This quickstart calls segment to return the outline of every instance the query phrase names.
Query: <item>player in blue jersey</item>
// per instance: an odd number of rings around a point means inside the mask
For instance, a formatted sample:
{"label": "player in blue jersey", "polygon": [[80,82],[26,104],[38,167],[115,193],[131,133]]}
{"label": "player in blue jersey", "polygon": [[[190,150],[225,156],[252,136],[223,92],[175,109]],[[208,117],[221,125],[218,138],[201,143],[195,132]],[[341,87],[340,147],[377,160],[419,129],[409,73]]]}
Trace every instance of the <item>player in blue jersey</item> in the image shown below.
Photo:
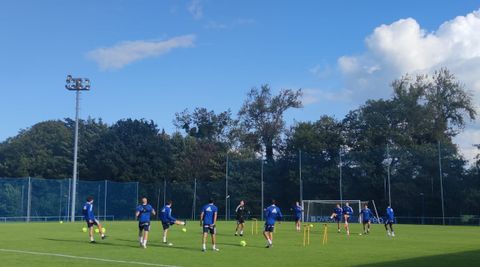
{"label": "player in blue jersey", "polygon": [[341,223],[342,218],[343,214],[343,210],[340,205],[341,204],[336,204],[336,206],[333,210],[333,212],[331,216],[330,215],[330,219],[334,220],[337,224],[337,232],[340,233],[341,231],[340,223]]}
{"label": "player in blue jersey", "polygon": [[216,246],[216,224],[217,219],[218,209],[214,204],[214,200],[210,199],[208,204],[204,205],[201,211],[200,218],[200,225],[203,229],[202,247],[202,251],[205,252],[206,250],[206,241],[208,233],[210,233],[212,242],[212,247],[213,251],[220,251]]}
{"label": "player in blue jersey", "polygon": [[[393,228],[394,220],[395,222],[394,212],[390,205],[388,206],[386,210],[386,218],[385,223],[384,225],[388,236],[394,237],[395,235]],[[387,226],[389,226],[390,229],[389,230]]]}
{"label": "player in blue jersey", "polygon": [[296,230],[299,231],[301,230],[301,224],[303,209],[301,205],[300,205],[298,201],[295,204],[295,206],[293,208],[295,218],[295,222]]}
{"label": "player in blue jersey", "polygon": [[353,209],[350,207],[348,202],[346,202],[344,207],[343,208],[343,215],[346,232],[348,236],[350,235],[349,226],[349,219],[353,214]]}
{"label": "player in blue jersey", "polygon": [[91,243],[95,243],[94,237],[93,232],[94,234],[94,230],[93,226],[96,225],[100,234],[102,239],[105,239],[106,237],[103,231],[103,228],[99,221],[96,219],[93,210],[93,205],[94,199],[92,196],[88,196],[86,201],[88,201],[84,204],[82,212],[84,216],[85,221],[86,221],[89,232],[90,241]]}
{"label": "player in blue jersey", "polygon": [[[371,210],[369,209],[367,204],[365,204],[364,207],[364,209],[362,209],[360,214],[362,218],[363,230],[364,234],[369,234],[370,232],[371,220],[374,216]],[[366,228],[367,226],[367,230]]]}
{"label": "player in blue jersey", "polygon": [[276,204],[275,200],[272,200],[271,204],[267,209],[266,207],[265,215],[266,219],[265,223],[264,236],[267,241],[266,249],[272,247],[273,241],[273,234],[276,220],[280,220],[284,217],[283,216],[280,210],[276,205]]}
{"label": "player in blue jersey", "polygon": [[141,204],[136,207],[136,211],[135,215],[139,223],[138,227],[139,229],[139,238],[140,246],[144,248],[148,247],[147,246],[148,238],[148,234],[150,230],[151,222],[151,215],[156,215],[155,211],[152,206],[148,203],[148,201],[146,197],[142,197],[141,202],[142,200],[142,204]]}
{"label": "player in blue jersey", "polygon": [[[161,209],[160,214],[160,220],[162,221],[163,231],[164,229],[163,236],[163,243],[167,245],[167,241],[168,229],[169,229],[171,225],[184,225],[187,223],[186,222],[178,220],[171,215],[172,213],[172,203],[173,203],[170,199],[165,206]],[[170,246],[174,245],[172,243],[168,243],[169,247]]]}

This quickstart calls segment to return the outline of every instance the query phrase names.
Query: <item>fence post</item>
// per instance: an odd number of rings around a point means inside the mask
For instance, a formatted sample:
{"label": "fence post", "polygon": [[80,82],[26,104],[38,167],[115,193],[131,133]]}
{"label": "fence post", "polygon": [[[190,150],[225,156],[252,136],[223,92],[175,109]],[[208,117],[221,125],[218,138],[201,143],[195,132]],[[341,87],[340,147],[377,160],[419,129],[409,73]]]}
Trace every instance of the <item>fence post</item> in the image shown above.
{"label": "fence post", "polygon": [[108,180],[105,180],[104,197],[104,220],[106,220],[107,210],[107,201],[108,185]]}
{"label": "fence post", "polygon": [[32,178],[28,177],[28,183],[27,200],[27,222],[30,222],[31,208],[31,179]]}
{"label": "fence post", "polygon": [[260,162],[261,162],[261,219],[263,222],[264,212],[264,164],[263,155]]}
{"label": "fence post", "polygon": [[195,220],[196,214],[196,196],[197,184],[197,180],[195,177],[194,182],[194,189],[192,209],[192,220]]}

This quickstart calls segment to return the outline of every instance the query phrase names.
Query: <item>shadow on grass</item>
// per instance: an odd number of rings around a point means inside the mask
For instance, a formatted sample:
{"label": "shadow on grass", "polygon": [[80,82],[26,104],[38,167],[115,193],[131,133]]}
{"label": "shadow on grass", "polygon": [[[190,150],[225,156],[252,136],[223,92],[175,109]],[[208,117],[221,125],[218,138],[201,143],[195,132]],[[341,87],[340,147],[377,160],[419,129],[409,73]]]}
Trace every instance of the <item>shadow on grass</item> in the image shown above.
{"label": "shadow on grass", "polygon": [[39,238],[48,241],[61,242],[80,243],[89,245],[94,246],[114,246],[133,247],[138,247],[136,246],[110,243],[111,242],[105,241],[97,241],[97,242],[93,244],[89,243],[89,241],[81,240],[64,239],[52,238]]}
{"label": "shadow on grass", "polygon": [[356,267],[369,267],[392,266],[405,267],[416,266],[414,267],[433,266],[437,267],[442,266],[454,267],[467,266],[480,266],[480,250],[474,250],[470,251],[467,251],[447,254],[428,256],[407,259],[392,261],[387,261],[376,263],[365,264],[357,265],[353,265]]}

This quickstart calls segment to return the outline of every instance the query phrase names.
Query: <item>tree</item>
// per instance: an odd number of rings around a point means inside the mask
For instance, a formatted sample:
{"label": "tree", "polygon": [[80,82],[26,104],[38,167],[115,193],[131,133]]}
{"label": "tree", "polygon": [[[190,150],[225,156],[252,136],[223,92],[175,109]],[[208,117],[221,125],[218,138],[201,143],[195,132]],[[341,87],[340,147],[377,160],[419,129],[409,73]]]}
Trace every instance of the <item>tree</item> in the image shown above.
{"label": "tree", "polygon": [[242,143],[247,146],[253,147],[256,152],[265,152],[267,161],[273,161],[274,155],[274,151],[278,146],[281,140],[281,135],[285,129],[285,122],[283,118],[285,112],[291,108],[300,108],[302,105],[300,99],[302,95],[301,89],[296,91],[288,89],[281,90],[279,94],[272,96],[271,90],[268,85],[262,85],[260,90],[256,88],[252,88],[248,94],[246,99],[238,114],[240,123]]}
{"label": "tree", "polygon": [[456,136],[465,125],[465,118],[472,120],[474,120],[476,116],[476,112],[472,102],[472,96],[467,92],[463,86],[448,69],[443,68],[433,74],[431,81],[425,81],[427,84],[425,94],[427,102],[428,113],[432,115],[434,120],[434,132],[436,135],[438,142],[443,134],[449,137]]}
{"label": "tree", "polygon": [[215,142],[228,142],[230,130],[234,125],[235,121],[231,117],[231,111],[229,110],[216,114],[213,110],[209,111],[205,108],[196,108],[192,114],[186,109],[182,112],[175,114],[175,119],[173,122],[176,127],[182,129],[190,136],[200,139]]}

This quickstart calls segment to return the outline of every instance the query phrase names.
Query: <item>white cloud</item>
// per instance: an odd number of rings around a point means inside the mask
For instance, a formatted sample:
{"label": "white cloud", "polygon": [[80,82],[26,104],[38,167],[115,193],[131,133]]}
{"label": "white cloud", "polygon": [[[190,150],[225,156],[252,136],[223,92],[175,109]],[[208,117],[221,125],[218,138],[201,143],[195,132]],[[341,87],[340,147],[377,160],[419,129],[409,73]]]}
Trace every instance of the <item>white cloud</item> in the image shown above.
{"label": "white cloud", "polygon": [[167,53],[176,48],[185,48],[194,46],[195,35],[184,35],[161,41],[146,41],[142,40],[134,41],[125,41],[111,47],[99,48],[91,51],[87,53],[87,57],[97,62],[97,63],[102,70],[119,69],[133,62],[141,60],[146,58],[158,56]]}
{"label": "white cloud", "polygon": [[[339,58],[337,62],[347,88],[351,89],[354,99],[362,102],[369,98],[387,97],[391,96],[391,89],[389,83],[407,73],[430,73],[442,67],[446,67],[452,71],[460,81],[464,82],[467,89],[473,93],[475,102],[480,116],[480,110],[477,105],[480,101],[480,35],[480,10],[464,15],[445,22],[432,32],[422,29],[416,20],[412,18],[402,19],[388,25],[382,25],[376,28],[371,35],[366,38],[366,51],[358,55],[346,55]],[[475,124],[469,125],[465,132],[455,139],[464,154],[468,159],[472,159],[473,148],[471,144],[480,143],[480,122]]]}
{"label": "white cloud", "polygon": [[203,10],[202,1],[200,0],[192,0],[192,1],[188,3],[187,8],[188,12],[192,15],[193,18],[197,20],[202,18],[203,16]]}

